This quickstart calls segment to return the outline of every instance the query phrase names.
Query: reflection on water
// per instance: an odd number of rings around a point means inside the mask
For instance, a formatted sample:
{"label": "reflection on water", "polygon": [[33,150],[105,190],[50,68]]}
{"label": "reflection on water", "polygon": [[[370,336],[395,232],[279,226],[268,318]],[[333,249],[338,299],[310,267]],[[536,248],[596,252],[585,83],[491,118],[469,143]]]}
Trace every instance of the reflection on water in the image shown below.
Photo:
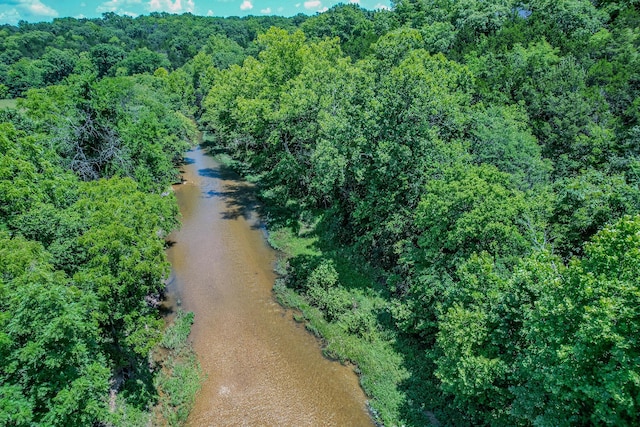
{"label": "reflection on water", "polygon": [[195,321],[191,336],[202,367],[207,376],[189,419],[190,426],[372,426],[367,413],[364,395],[351,368],[323,359],[316,340],[298,324],[273,300],[271,289],[275,278],[272,269],[275,254],[266,244],[255,214],[255,201],[251,186],[220,165],[200,149],[190,151],[184,169],[185,183],[175,188],[182,215],[183,227],[169,237],[174,243],[167,251],[173,269],[169,287],[184,309],[195,312]]}

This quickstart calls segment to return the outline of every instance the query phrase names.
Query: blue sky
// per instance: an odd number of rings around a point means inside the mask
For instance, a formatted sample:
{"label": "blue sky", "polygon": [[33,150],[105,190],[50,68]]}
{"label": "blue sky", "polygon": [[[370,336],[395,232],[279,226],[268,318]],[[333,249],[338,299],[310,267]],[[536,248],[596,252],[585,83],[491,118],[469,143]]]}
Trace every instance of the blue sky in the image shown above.
{"label": "blue sky", "polygon": [[[290,16],[300,13],[312,14],[323,11],[339,2],[338,0],[0,0],[0,24],[16,24],[20,20],[32,22],[49,21],[57,17],[65,17],[88,18],[99,17],[106,12],[135,16],[152,12],[184,13],[188,12],[198,15],[221,16],[272,15]],[[389,0],[349,0],[368,9],[389,8]]]}

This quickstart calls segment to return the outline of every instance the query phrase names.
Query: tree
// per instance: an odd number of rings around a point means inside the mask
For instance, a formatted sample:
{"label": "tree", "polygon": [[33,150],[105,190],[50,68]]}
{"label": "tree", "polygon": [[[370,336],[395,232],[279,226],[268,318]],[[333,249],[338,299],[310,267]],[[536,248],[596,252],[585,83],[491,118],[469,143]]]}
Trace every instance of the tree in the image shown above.
{"label": "tree", "polygon": [[200,52],[204,54],[210,55],[210,64],[221,70],[235,64],[240,65],[246,56],[243,48],[236,42],[222,35],[212,35],[208,40],[206,44]]}
{"label": "tree", "polygon": [[402,246],[413,238],[411,219],[426,184],[450,165],[467,162],[468,156],[459,139],[466,117],[463,113],[469,105],[469,90],[472,77],[466,68],[447,60],[442,54],[432,56],[421,49],[412,51],[400,64],[381,76],[374,101],[369,104],[375,118],[365,135],[369,141],[361,155],[364,165],[361,195],[352,199],[353,208],[349,214],[351,223],[363,249],[376,257],[387,267],[394,265]]}
{"label": "tree", "polygon": [[146,358],[151,348],[159,338],[159,324],[154,309],[146,303],[145,296],[159,293],[164,286],[163,280],[169,272],[164,253],[163,237],[176,226],[176,206],[170,198],[139,192],[136,183],[128,178],[86,182],[80,189],[81,198],[70,208],[86,220],[87,230],[78,237],[78,242],[87,256],[83,266],[73,277],[79,288],[96,295],[98,308],[95,314],[101,326],[101,332],[112,358],[121,366],[130,366],[139,358]]}
{"label": "tree", "polygon": [[522,190],[531,189],[549,182],[551,167],[551,161],[542,159],[541,150],[536,138],[532,134],[528,124],[528,117],[517,107],[504,107],[490,106],[485,109],[481,105],[474,116],[474,122],[470,131],[472,136],[470,150],[475,162],[479,164],[491,164],[495,166],[501,171],[511,174],[517,186]]}
{"label": "tree", "polygon": [[[434,348],[427,350],[428,357],[434,358],[437,367],[435,374],[441,382],[440,388],[458,409],[462,410],[471,424],[514,425],[527,425],[536,419],[523,414],[521,410],[533,411],[544,406],[544,397],[531,390],[524,392],[521,385],[530,381],[530,369],[535,370],[535,375],[546,370],[546,364],[532,364],[528,362],[529,354],[544,351],[544,346],[527,334],[528,323],[538,308],[540,300],[556,294],[562,286],[562,277],[565,270],[561,261],[543,248],[517,261],[512,269],[505,269],[498,260],[485,253],[471,256],[457,271],[458,281],[450,287],[440,300],[442,304],[436,310],[438,331]],[[563,333],[563,319],[547,317],[539,332],[547,335]]]}
{"label": "tree", "polygon": [[434,179],[426,184],[426,190],[417,207],[414,219],[415,241],[409,241],[402,245],[397,273],[392,280],[408,308],[397,313],[398,321],[407,332],[421,336],[424,341],[433,342],[438,329],[437,313],[441,304],[445,303],[458,285],[460,270],[469,259],[479,254],[485,254],[493,258],[501,268],[510,268],[536,244],[544,241],[544,206],[537,206],[541,202],[516,189],[508,175],[500,172],[490,165],[472,166],[452,166],[443,172],[443,179]]}
{"label": "tree", "polygon": [[415,218],[417,227],[421,230],[419,241],[421,264],[450,268],[466,260],[471,254],[485,251],[499,259],[525,253],[529,246],[524,219],[533,210],[524,193],[516,189],[511,182],[509,175],[499,172],[492,166],[484,164],[476,167],[457,167],[445,172],[444,179],[431,181],[427,184],[425,193],[419,203]]}
{"label": "tree", "polygon": [[559,254],[568,258],[574,255],[582,254],[584,242],[588,240],[606,225],[614,222],[624,215],[631,215],[640,211],[640,195],[637,188],[626,181],[624,176],[612,174],[608,175],[595,171],[589,171],[574,178],[561,179],[556,182],[557,199],[551,219],[555,247]]}
{"label": "tree", "polygon": [[108,381],[110,372],[99,346],[98,326],[91,312],[94,296],[80,292],[64,275],[53,271],[47,260],[48,255],[40,245],[19,238],[11,238],[5,233],[0,233],[0,297],[2,295],[0,325],[0,407],[0,422],[13,425],[30,425],[34,423],[50,425],[71,425],[90,424],[98,421],[107,413],[104,398],[109,386]]}
{"label": "tree", "polygon": [[638,422],[638,393],[637,368],[640,360],[636,340],[639,322],[637,277],[640,245],[640,217],[623,218],[599,232],[585,248],[585,256],[572,262],[563,277],[563,283],[551,292],[540,295],[540,300],[525,325],[525,332],[530,344],[523,361],[525,383],[516,390],[518,398],[515,410],[529,420],[544,425],[556,424],[560,420],[567,424],[594,424],[633,425]]}
{"label": "tree", "polygon": [[48,85],[58,83],[71,74],[74,70],[78,60],[72,51],[53,48],[48,48],[46,53],[42,57],[44,72],[44,83]]}
{"label": "tree", "polygon": [[127,55],[124,59],[117,63],[117,68],[122,68],[122,72],[126,75],[130,75],[146,73],[152,73],[160,67],[169,68],[171,64],[165,55],[154,52],[145,47],[129,53]]}
{"label": "tree", "polygon": [[422,34],[417,30],[403,27],[394,31],[390,31],[381,37],[372,46],[372,50],[377,59],[389,68],[396,66],[411,53],[412,50],[423,48],[425,45]]}
{"label": "tree", "polygon": [[43,74],[44,72],[39,63],[25,58],[22,58],[11,66],[10,66],[7,74],[9,87],[9,92],[12,97],[22,96],[29,88],[38,88],[43,86]]}
{"label": "tree", "polygon": [[90,53],[92,62],[96,68],[98,73],[98,77],[102,77],[106,75],[114,75],[113,67],[125,58],[126,54],[125,50],[121,47],[117,45],[103,43],[94,46],[91,48]]}
{"label": "tree", "polygon": [[366,11],[355,4],[338,4],[325,12],[309,18],[300,26],[309,39],[317,39],[338,37],[343,51],[348,55],[355,59],[361,59],[369,53],[369,46],[378,38],[374,31],[371,13]]}

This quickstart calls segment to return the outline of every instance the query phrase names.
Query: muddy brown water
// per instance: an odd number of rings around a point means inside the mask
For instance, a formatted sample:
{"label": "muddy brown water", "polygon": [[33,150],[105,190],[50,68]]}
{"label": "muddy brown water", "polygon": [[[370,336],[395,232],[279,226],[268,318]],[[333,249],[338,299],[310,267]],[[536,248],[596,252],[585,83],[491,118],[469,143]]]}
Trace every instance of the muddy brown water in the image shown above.
{"label": "muddy brown water", "polygon": [[174,187],[182,215],[182,228],[169,237],[174,243],[167,252],[173,269],[169,284],[169,291],[183,309],[195,312],[195,318],[191,338],[197,355],[206,376],[188,420],[188,426],[372,426],[366,407],[366,399],[352,368],[324,358],[317,340],[291,318],[291,314],[278,305],[273,298],[275,252],[268,246],[254,210],[255,204],[252,188],[198,147],[187,153],[183,177],[187,181]]}

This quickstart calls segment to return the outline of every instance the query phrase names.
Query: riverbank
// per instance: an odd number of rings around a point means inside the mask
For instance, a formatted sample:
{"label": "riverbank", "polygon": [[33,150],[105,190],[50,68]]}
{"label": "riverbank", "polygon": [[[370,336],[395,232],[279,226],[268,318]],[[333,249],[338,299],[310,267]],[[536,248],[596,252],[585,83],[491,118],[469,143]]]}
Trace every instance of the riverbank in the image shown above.
{"label": "riverbank", "polygon": [[401,425],[438,425],[436,417],[426,408],[413,405],[414,401],[429,401],[430,381],[421,374],[429,368],[418,361],[424,361],[423,351],[397,332],[390,314],[390,299],[380,282],[381,273],[367,263],[351,248],[334,245],[327,223],[331,221],[318,216],[314,225],[300,226],[297,232],[291,227],[274,227],[269,230],[269,242],[283,254],[278,265],[280,276],[274,287],[274,295],[283,306],[300,311],[296,317],[312,333],[323,341],[323,353],[328,358],[355,365],[363,389],[369,398],[370,413],[378,425],[396,426]]}
{"label": "riverbank", "polygon": [[[252,175],[250,170],[221,151],[215,157],[257,185],[263,206],[262,217],[267,218],[268,240],[270,245],[280,253],[275,268],[279,276],[273,289],[275,297],[282,306],[295,310],[294,318],[323,342],[323,353],[327,358],[355,366],[362,387],[368,397],[370,414],[378,425],[395,426],[403,425],[412,426],[439,425],[436,416],[429,409],[442,404],[436,404],[437,394],[432,392],[435,388],[428,373],[434,368],[426,364],[425,351],[397,330],[391,315],[393,300],[383,285],[385,274],[368,263],[352,248],[337,244],[335,233],[338,227],[333,221],[330,211],[305,213],[304,217],[291,217],[288,210],[269,199],[269,188],[262,188],[260,176]],[[429,407],[418,405],[413,402],[429,402]]]}
{"label": "riverbank", "polygon": [[191,343],[188,339],[194,319],[193,313],[177,310],[170,322],[156,351],[161,367],[160,371],[154,380],[154,384],[159,394],[158,402],[153,410],[153,425],[162,426],[178,427],[184,425],[194,404],[196,395],[200,388],[203,378],[202,371]]}
{"label": "riverbank", "polygon": [[170,236],[173,245],[167,250],[173,273],[170,289],[180,300],[182,309],[195,313],[191,339],[205,378],[186,425],[223,425],[372,426],[366,408],[366,398],[352,369],[322,357],[317,340],[291,319],[291,315],[273,300],[272,288],[276,278],[273,267],[276,257],[275,251],[267,244],[256,210],[255,188],[232,171],[218,163],[201,148],[187,152],[183,185],[176,186],[176,195],[182,215],[182,227]]}

